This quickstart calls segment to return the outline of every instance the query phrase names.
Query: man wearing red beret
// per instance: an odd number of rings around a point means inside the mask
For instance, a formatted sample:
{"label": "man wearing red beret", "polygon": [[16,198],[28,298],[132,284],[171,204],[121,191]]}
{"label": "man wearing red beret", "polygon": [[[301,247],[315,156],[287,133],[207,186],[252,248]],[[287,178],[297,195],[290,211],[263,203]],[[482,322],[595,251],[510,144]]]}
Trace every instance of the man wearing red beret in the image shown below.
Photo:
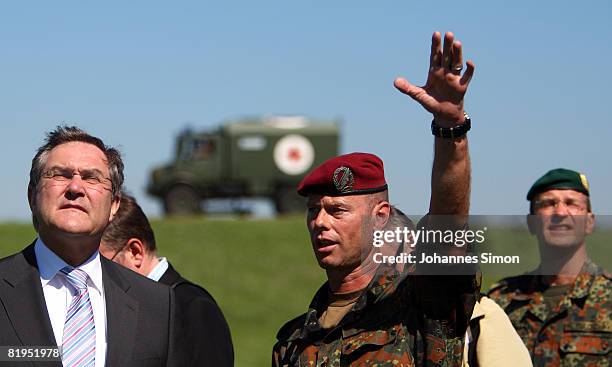
{"label": "man wearing red beret", "polygon": [[[385,228],[390,212],[387,184],[384,175],[383,162],[375,155],[364,153],[352,153],[328,160],[305,177],[298,187],[298,194],[307,197],[307,224],[314,252],[319,264],[326,272],[328,280],[316,294],[307,312],[283,326],[277,336],[278,341],[273,350],[273,366],[362,366],[379,365],[402,366],[461,366],[463,338],[479,288],[474,276],[406,276],[396,271],[381,271],[386,267],[373,261],[373,232]],[[463,109],[463,100],[475,66],[470,60],[463,75],[462,45],[450,32],[445,34],[443,45],[440,33],[433,34],[427,83],[419,88],[402,78],[395,79],[395,87],[418,102],[433,115],[432,130],[435,141],[429,212],[423,223],[437,215],[452,216],[457,225],[462,226],[468,213],[470,188],[470,164],[466,134],[470,127],[470,121]]]}

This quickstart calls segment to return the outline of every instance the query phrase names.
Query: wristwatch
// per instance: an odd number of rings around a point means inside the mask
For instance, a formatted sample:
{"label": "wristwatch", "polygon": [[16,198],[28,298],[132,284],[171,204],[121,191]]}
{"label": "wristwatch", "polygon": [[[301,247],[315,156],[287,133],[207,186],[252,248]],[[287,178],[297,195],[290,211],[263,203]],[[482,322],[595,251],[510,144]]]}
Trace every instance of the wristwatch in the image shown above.
{"label": "wristwatch", "polygon": [[435,120],[432,120],[431,129],[433,135],[438,137],[445,138],[456,138],[464,136],[471,128],[471,119],[465,111],[464,114],[465,120],[460,124],[450,128],[442,127],[436,124]]}

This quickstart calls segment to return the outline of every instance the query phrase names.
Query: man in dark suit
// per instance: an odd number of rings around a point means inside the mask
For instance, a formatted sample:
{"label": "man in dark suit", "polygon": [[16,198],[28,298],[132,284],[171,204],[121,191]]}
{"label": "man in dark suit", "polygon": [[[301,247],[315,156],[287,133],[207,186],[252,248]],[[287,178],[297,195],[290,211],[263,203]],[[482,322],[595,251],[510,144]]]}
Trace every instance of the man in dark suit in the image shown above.
{"label": "man in dark suit", "polygon": [[[103,230],[118,210],[123,180],[123,164],[118,151],[105,145],[102,141],[75,127],[59,127],[48,134],[46,141],[32,160],[28,190],[28,198],[38,238],[21,252],[0,260],[0,346],[30,347],[35,346],[62,346],[62,362],[43,363],[34,362],[29,365],[84,367],[182,366],[181,320],[175,305],[174,293],[170,288],[145,279],[103,258],[98,251]],[[0,356],[0,366],[28,365],[17,360],[7,361],[6,356]]]}
{"label": "man in dark suit", "polygon": [[232,342],[229,328],[221,310],[211,295],[203,288],[183,278],[166,259],[158,256],[154,233],[146,216],[134,198],[123,192],[120,207],[112,222],[104,231],[100,248],[101,254],[109,259],[151,279],[170,286],[174,289],[179,307],[184,321],[183,329],[186,336],[185,348],[190,360],[187,366],[233,366],[234,359]]}

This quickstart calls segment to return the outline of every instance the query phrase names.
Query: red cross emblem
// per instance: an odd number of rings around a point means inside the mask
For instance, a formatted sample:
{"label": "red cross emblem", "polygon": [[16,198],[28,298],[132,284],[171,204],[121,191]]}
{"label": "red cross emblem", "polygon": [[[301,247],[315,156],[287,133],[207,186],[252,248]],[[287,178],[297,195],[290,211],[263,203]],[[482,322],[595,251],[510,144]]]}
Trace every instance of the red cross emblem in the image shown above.
{"label": "red cross emblem", "polygon": [[288,151],[288,156],[289,160],[294,161],[299,161],[301,158],[301,152],[296,148],[290,148]]}

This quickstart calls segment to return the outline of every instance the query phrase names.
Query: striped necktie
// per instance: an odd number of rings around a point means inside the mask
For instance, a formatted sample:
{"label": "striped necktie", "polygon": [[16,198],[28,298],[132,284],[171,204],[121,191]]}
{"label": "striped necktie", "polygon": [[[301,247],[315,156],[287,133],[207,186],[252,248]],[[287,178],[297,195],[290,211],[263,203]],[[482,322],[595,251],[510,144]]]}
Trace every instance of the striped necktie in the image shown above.
{"label": "striped necktie", "polygon": [[68,281],[76,290],[76,294],[70,303],[66,317],[63,334],[62,355],[63,367],[93,367],[95,364],[95,328],[92,307],[87,287],[87,279],[90,277],[83,270],[66,267],[60,270],[66,277]]}

